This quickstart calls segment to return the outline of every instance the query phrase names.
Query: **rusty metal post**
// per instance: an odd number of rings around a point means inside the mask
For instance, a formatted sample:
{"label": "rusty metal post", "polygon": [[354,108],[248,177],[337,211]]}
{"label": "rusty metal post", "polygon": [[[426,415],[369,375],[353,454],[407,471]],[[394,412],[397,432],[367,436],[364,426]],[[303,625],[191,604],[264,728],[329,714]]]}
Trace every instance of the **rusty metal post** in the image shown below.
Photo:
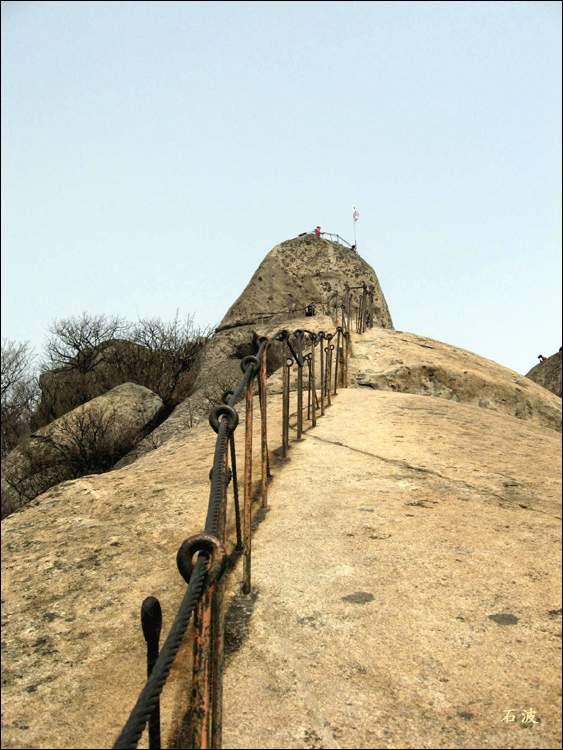
{"label": "rusty metal post", "polygon": [[297,440],[300,440],[302,436],[303,420],[303,364],[297,361],[298,370],[297,373]]}
{"label": "rusty metal post", "polygon": [[312,412],[311,416],[312,426],[316,426],[316,407],[317,397],[316,392],[315,369],[315,355],[316,335],[312,333],[311,338],[311,350],[310,373],[311,378],[312,400]]}
{"label": "rusty metal post", "polygon": [[287,362],[285,358],[282,367],[282,456],[287,458],[287,450],[285,437],[286,433],[285,429],[286,421],[286,395],[288,375]]}
{"label": "rusty metal post", "polygon": [[282,413],[282,454],[284,458],[287,457],[287,454],[289,446],[289,419],[290,397],[290,371],[293,361],[291,358],[287,357],[283,367],[283,390]]}
{"label": "rusty metal post", "polygon": [[356,316],[355,314],[356,322],[356,333],[360,333],[360,301],[358,298],[358,304],[356,308]]}
{"label": "rusty metal post", "polygon": [[[211,648],[210,671],[211,711],[211,748],[222,748],[223,682],[224,654],[224,594],[225,582],[224,578],[220,578],[214,583],[211,604]],[[223,458],[223,475],[225,479],[222,494],[221,508],[218,519],[217,536],[221,543],[225,545],[226,537],[227,511],[227,488],[230,481],[228,463],[228,450],[226,449]],[[250,387],[252,395],[252,381]],[[230,474],[234,477],[234,471]]]}
{"label": "rusty metal post", "polygon": [[260,404],[261,416],[261,507],[266,508],[268,504],[268,476],[269,472],[267,438],[267,354],[268,344],[266,344],[263,350],[260,366],[259,379]]}
{"label": "rusty metal post", "polygon": [[[191,698],[190,702],[191,724],[191,748],[220,748],[222,743],[222,705],[223,683],[224,641],[224,581],[220,579],[206,586],[194,613],[194,633]],[[228,458],[227,448],[222,458],[224,483],[222,490],[221,502],[216,533],[217,537],[223,544],[225,540],[227,505],[227,486],[229,481]]]}
{"label": "rusty metal post", "polygon": [[212,604],[212,616],[211,629],[212,645],[211,668],[211,748],[222,748],[223,679],[224,655],[224,579],[220,579],[216,584]]}
{"label": "rusty metal post", "polygon": [[307,392],[308,390],[307,399],[307,421],[311,420],[311,355],[307,354],[305,358],[307,362],[308,366],[308,379]]}
{"label": "rusty metal post", "polygon": [[368,296],[367,287],[368,286],[364,285],[363,295],[364,295],[363,319],[362,322],[362,335],[366,330],[367,325],[368,305]]}
{"label": "rusty metal post", "polygon": [[251,379],[247,386],[246,395],[245,436],[244,492],[243,534],[244,542],[243,578],[243,593],[249,594],[251,590],[251,515],[252,493],[252,453],[253,409],[253,380]]}
{"label": "rusty metal post", "polygon": [[319,345],[320,361],[320,379],[321,407],[321,416],[325,415],[325,377],[324,354],[325,351],[323,342],[325,338],[324,332],[320,332],[319,335],[320,347]]}
{"label": "rusty metal post", "polygon": [[332,365],[332,352],[335,346],[331,344],[332,334],[327,334],[326,337],[327,343],[327,347],[325,348],[326,360],[326,372],[325,381],[327,401],[327,406],[330,406],[332,402],[331,397]]}
{"label": "rusty metal post", "polygon": [[235,515],[236,543],[235,549],[238,551],[243,551],[242,530],[238,485],[238,479],[236,465],[236,454],[234,436],[232,432],[229,438],[233,484],[233,491]]}
{"label": "rusty metal post", "polygon": [[333,395],[337,395],[337,390],[339,370],[339,362],[341,355],[341,342],[342,328],[338,326],[337,331],[337,340],[335,356],[335,364],[334,387]]}
{"label": "rusty metal post", "polygon": [[211,733],[211,714],[212,710],[210,677],[212,613],[212,602],[215,588],[215,584],[211,584],[204,591],[194,613],[194,634],[191,699],[191,739],[190,746],[197,749],[210,747]]}
{"label": "rusty metal post", "polygon": [[350,334],[348,330],[343,332],[344,340],[344,347],[343,370],[343,387],[347,389],[349,384],[348,377],[348,370],[349,348],[349,340]]}
{"label": "rusty metal post", "polygon": [[[141,622],[143,633],[147,647],[147,678],[149,677],[158,658],[159,652],[159,641],[162,624],[162,613],[159,601],[155,597],[149,596],[143,602],[141,608]],[[161,746],[160,717],[160,699],[157,699],[153,712],[150,717],[148,723],[149,750],[160,750]]]}
{"label": "rusty metal post", "polygon": [[297,440],[302,439],[303,425],[303,369],[305,361],[303,355],[303,331],[298,329],[295,333],[297,352],[297,364],[298,368],[297,375]]}

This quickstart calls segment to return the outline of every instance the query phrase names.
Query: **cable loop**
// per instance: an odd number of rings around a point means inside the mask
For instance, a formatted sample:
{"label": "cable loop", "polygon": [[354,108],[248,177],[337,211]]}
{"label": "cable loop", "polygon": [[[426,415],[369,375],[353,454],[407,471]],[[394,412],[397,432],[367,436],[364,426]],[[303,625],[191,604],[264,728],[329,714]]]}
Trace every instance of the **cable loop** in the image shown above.
{"label": "cable loop", "polygon": [[219,428],[219,417],[223,416],[227,418],[227,428],[231,433],[235,430],[239,422],[239,416],[235,409],[227,404],[215,406],[211,411],[209,417],[209,422],[213,430],[218,434]]}
{"label": "cable loop", "polygon": [[255,375],[259,371],[260,365],[259,359],[253,355],[249,355],[244,357],[241,361],[240,366],[243,373],[246,373],[247,369],[252,365],[252,375]]}
{"label": "cable loop", "polygon": [[188,538],[183,542],[178,550],[176,558],[178,569],[187,584],[189,583],[194,567],[193,558],[196,553],[200,553],[209,559],[207,571],[207,582],[210,583],[218,579],[223,572],[225,567],[227,554],[224,546],[216,536],[210,534],[202,533]]}

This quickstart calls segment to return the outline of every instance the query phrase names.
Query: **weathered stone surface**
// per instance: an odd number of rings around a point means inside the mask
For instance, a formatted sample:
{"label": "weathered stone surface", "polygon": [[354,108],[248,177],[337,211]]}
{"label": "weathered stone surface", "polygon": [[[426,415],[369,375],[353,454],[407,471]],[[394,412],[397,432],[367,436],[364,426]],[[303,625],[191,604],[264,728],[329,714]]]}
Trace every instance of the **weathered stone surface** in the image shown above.
{"label": "weathered stone surface", "polygon": [[40,375],[41,400],[38,407],[36,419],[41,426],[45,425],[82,404],[105,393],[115,387],[129,380],[126,365],[130,359],[138,360],[144,356],[150,356],[150,352],[136,343],[124,340],[114,340],[101,347],[93,359],[90,370],[81,373],[77,368],[68,366],[46,371]]}
{"label": "weathered stone surface", "polygon": [[2,518],[13,512],[52,486],[67,479],[76,477],[81,465],[88,463],[90,457],[99,459],[110,467],[113,453],[116,460],[132,447],[146,425],[154,419],[162,407],[162,400],[148,389],[133,383],[125,383],[75,409],[37,431],[11,452],[2,462]]}
{"label": "weathered stone surface", "polygon": [[529,371],[526,376],[558,396],[562,397],[562,354],[560,349],[559,351],[547,358],[544,362],[540,362]]}
{"label": "weathered stone surface", "polygon": [[534,424],[561,430],[561,401],[525,377],[492,361],[460,348],[410,333],[373,328],[354,341],[354,357],[350,364],[350,383],[371,388],[439,397],[467,403],[530,421]]}
{"label": "weathered stone surface", "polygon": [[[2,522],[2,659],[3,681],[2,746],[8,748],[111,748],[143,685],[146,672],[146,649],[140,627],[139,613],[142,600],[149,594],[159,597],[164,613],[164,631],[168,629],[186,588],[176,568],[175,555],[183,539],[203,529],[209,495],[209,468],[213,460],[214,434],[208,424],[200,424],[124,468],[59,484]],[[187,645],[176,662],[162,701],[163,747],[167,747],[176,734],[186,706],[191,648]],[[280,403],[278,399],[269,408],[271,447],[278,447]],[[237,446],[238,464],[243,467],[240,441]],[[232,502],[228,523],[232,539]],[[145,736],[138,747],[147,747]],[[258,463],[253,472],[259,476]]]}
{"label": "weathered stone surface", "polygon": [[[560,435],[501,413],[438,398],[358,388],[340,392],[324,418],[290,452],[290,461],[269,492],[270,513],[253,540],[253,598],[233,592],[227,621],[237,636],[229,640],[224,695],[224,748],[554,748],[560,746],[561,570]],[[502,721],[511,709],[513,721]]]}
{"label": "weathered stone surface", "polygon": [[[273,248],[264,259],[242,293],[230,308],[203,352],[192,395],[176,407],[170,416],[154,432],[150,440],[145,441],[123,460],[121,466],[135,459],[140,455],[206,418],[209,410],[209,397],[215,401],[223,391],[232,387],[240,373],[238,358],[252,352],[253,337],[263,331],[275,332],[284,328],[308,328],[315,331],[314,325],[328,330],[335,328],[330,314],[337,314],[336,299],[342,300],[345,284],[351,287],[365,282],[374,286],[375,313],[374,325],[392,329],[392,320],[375,272],[357,252],[335,242],[317,238],[313,235],[304,235],[281,243]],[[317,303],[317,316],[304,318],[305,307],[312,302]],[[353,305],[362,290],[352,290]],[[273,370],[275,363],[275,348],[270,364]]]}
{"label": "weathered stone surface", "polygon": [[[254,594],[247,598],[239,594],[237,569],[229,583],[228,654],[225,687],[224,747],[557,747],[560,716],[560,434],[537,419],[519,419],[502,411],[445,398],[359,387],[339,391],[333,406],[300,443],[293,442],[288,463],[272,462],[274,481],[269,490],[269,510],[253,541]],[[144,680],[144,645],[138,622],[140,602],[149,593],[162,599],[166,631],[185,589],[173,563],[180,541],[202,528],[209,491],[208,473],[215,442],[209,426],[202,424],[177,435],[124,469],[60,484],[2,523],[3,672],[3,747],[110,747]],[[164,746],[182,747],[179,729],[187,704],[189,648],[183,649],[162,699]],[[353,366],[376,372],[382,348],[355,335]],[[268,405],[270,448],[279,446],[280,398],[273,385]],[[490,368],[508,383],[514,373],[458,349],[467,371]],[[430,359],[423,364],[457,367],[454,353],[414,336],[434,348],[419,347]],[[406,334],[385,338],[399,347],[417,347]],[[521,725],[520,711],[534,709],[539,724]],[[518,710],[515,723],[501,722],[509,708]],[[555,397],[531,383],[550,403]]]}
{"label": "weathered stone surface", "polygon": [[375,324],[387,328],[393,327],[387,304],[374,271],[357,253],[339,244],[307,234],[281,243],[273,248],[264,259],[243,292],[228,310],[218,329],[235,326],[250,320],[254,322],[263,314],[278,312],[285,317],[288,310],[294,308],[302,313],[309,303],[314,302],[336,310],[331,301],[336,293],[341,300],[345,284],[352,286],[365,282],[375,286]]}
{"label": "weathered stone surface", "polygon": [[[243,326],[216,333],[202,354],[201,368],[197,377],[193,394],[176,407],[170,416],[120,462],[118,466],[124,466],[136,459],[141,455],[174,436],[179,435],[203,421],[207,422],[209,411],[212,405],[220,402],[223,393],[234,386],[240,377],[240,358],[255,352],[255,347],[252,342],[256,336],[271,336],[286,326],[290,330],[305,329],[318,332],[334,330],[334,320],[326,315],[320,314],[313,317],[296,317],[247,326]],[[271,374],[281,365],[280,346],[273,343],[269,349],[268,362],[268,370]]]}

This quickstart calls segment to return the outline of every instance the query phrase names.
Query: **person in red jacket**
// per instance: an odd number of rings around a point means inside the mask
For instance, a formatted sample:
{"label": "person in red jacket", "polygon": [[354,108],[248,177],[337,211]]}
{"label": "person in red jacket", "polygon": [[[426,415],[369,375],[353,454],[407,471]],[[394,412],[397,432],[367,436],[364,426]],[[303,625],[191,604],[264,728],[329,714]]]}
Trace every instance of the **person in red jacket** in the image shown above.
{"label": "person in red jacket", "polygon": [[315,235],[319,238],[320,238],[321,232],[321,227],[317,225],[314,231]]}

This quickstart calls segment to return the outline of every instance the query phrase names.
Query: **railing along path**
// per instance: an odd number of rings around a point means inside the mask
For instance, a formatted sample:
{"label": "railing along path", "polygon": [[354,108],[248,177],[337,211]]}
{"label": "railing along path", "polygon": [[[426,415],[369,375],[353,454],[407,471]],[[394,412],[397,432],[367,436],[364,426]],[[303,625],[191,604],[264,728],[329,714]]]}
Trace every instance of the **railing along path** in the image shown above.
{"label": "railing along path", "polygon": [[[114,744],[114,748],[136,748],[146,726],[151,750],[161,748],[160,713],[160,696],[191,620],[194,626],[192,676],[190,703],[189,748],[222,748],[222,704],[224,633],[224,600],[225,572],[234,555],[243,554],[242,592],[251,593],[251,537],[253,430],[253,400],[255,380],[258,386],[261,429],[261,460],[260,499],[262,507],[267,507],[268,482],[271,477],[269,464],[267,410],[267,356],[269,347],[275,344],[282,346],[282,415],[281,454],[286,457],[289,449],[290,387],[293,367],[297,366],[296,385],[296,439],[302,438],[304,417],[313,426],[331,404],[339,386],[347,388],[351,330],[361,333],[373,325],[374,307],[374,287],[365,283],[354,287],[346,285],[339,306],[338,320],[334,332],[293,331],[281,330],[270,338],[258,337],[256,353],[241,360],[242,375],[235,390],[223,394],[223,403],[212,409],[208,420],[216,435],[214,458],[210,474],[211,484],[207,515],[203,532],[187,538],[177,552],[177,568],[188,586],[161,650],[159,646],[162,616],[159,600],[149,595],[141,605],[141,625],[147,648],[147,680],[123,728]],[[234,405],[245,398],[245,421],[243,502],[241,510],[234,438],[240,419]],[[230,560],[226,550],[227,493],[232,485],[236,540]],[[303,401],[305,389],[307,394],[306,410]]]}

